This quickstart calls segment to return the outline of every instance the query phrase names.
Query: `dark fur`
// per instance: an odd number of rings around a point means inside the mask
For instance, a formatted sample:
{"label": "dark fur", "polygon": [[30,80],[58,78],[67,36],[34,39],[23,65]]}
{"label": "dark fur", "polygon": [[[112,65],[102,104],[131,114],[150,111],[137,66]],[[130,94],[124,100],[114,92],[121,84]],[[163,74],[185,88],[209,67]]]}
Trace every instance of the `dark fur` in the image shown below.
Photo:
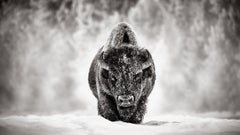
{"label": "dark fur", "polygon": [[[153,88],[155,81],[155,69],[153,61],[151,56],[147,49],[138,47],[134,33],[128,25],[124,23],[120,23],[112,32],[109,39],[108,43],[103,47],[99,50],[92,63],[90,68],[89,75],[89,84],[92,91],[94,95],[98,101],[98,113],[105,118],[114,121],[120,120],[122,121],[134,123],[141,123],[146,110],[146,105],[147,99]],[[125,108],[121,108],[118,104],[117,99],[117,95],[134,95],[135,99],[133,106]]]}

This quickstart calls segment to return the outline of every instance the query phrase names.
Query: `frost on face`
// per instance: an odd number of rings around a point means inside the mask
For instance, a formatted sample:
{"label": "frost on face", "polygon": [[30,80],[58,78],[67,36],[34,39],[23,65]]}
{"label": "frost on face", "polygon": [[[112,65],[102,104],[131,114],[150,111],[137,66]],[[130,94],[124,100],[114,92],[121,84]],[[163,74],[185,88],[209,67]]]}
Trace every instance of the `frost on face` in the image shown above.
{"label": "frost on face", "polygon": [[106,75],[108,80],[109,90],[116,103],[118,111],[119,111],[121,116],[125,119],[126,117],[126,119],[133,115],[133,114],[136,110],[140,99],[142,95],[143,97],[143,88],[145,87],[146,83],[146,79],[147,79],[144,73],[143,74],[144,69],[143,69],[146,59],[147,56],[143,55],[145,50],[143,49],[136,48],[132,47],[122,46],[122,47],[111,49],[110,51],[106,51],[104,54],[104,61],[108,67],[108,70],[104,76],[106,79]]}
{"label": "frost on face", "polygon": [[115,98],[120,95],[133,95],[135,100],[137,100],[141,94],[141,83],[143,79],[144,78],[141,78],[142,69],[142,65],[143,63],[140,59],[139,55],[141,52],[133,48],[125,47],[119,49],[115,49],[109,52],[105,52],[108,53],[104,56],[106,57],[105,61],[109,67],[109,79],[111,90],[112,93]]}

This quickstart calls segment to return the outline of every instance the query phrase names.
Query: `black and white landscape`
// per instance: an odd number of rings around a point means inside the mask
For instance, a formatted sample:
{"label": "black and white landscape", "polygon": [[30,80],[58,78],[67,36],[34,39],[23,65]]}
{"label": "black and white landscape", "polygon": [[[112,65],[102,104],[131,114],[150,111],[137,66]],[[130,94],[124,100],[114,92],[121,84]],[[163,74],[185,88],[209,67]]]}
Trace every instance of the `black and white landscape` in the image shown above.
{"label": "black and white landscape", "polygon": [[[104,134],[150,134],[190,135],[194,134],[229,135],[240,135],[240,21],[240,2],[236,0],[193,0],[189,1],[181,0],[70,0],[1,0],[0,5],[0,135],[47,135]],[[106,43],[112,29],[118,22],[126,22],[132,26],[140,46],[147,48],[152,55],[155,64],[156,76],[155,86],[148,100],[146,116],[141,124],[132,124],[119,121],[111,122],[97,115],[97,102],[88,85],[88,73],[91,62],[100,47]]]}

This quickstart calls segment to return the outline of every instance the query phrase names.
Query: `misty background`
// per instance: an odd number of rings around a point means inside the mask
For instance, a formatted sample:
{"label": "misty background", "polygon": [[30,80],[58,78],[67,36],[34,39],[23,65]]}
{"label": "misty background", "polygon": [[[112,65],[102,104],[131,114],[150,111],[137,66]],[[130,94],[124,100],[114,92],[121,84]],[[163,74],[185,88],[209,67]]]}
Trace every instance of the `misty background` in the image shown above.
{"label": "misty background", "polygon": [[1,0],[0,5],[0,114],[4,115],[15,114],[42,114],[71,112],[76,111],[87,114],[97,114],[96,100],[90,90],[87,79],[90,63],[100,47],[106,43],[112,28],[122,21],[129,23],[136,32],[138,43],[151,51],[155,63],[157,78],[153,91],[149,98],[148,107],[148,114],[155,114],[180,112],[189,113],[226,113],[232,116],[239,115],[240,105],[240,1],[236,0],[123,0],[52,0],[45,1],[37,0]]}

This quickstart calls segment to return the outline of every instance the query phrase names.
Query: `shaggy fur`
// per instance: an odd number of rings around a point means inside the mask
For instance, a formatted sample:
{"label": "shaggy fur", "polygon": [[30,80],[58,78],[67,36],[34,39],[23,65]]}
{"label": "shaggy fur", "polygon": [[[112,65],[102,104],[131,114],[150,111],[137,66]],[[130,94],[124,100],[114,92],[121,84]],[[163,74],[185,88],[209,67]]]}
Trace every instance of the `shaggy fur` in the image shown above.
{"label": "shaggy fur", "polygon": [[[146,105],[147,99],[153,88],[155,81],[155,69],[153,60],[150,53],[147,49],[141,48],[137,45],[137,43],[134,32],[131,29],[126,23],[121,23],[114,28],[106,45],[101,48],[98,52],[93,61],[90,68],[89,75],[89,84],[93,94],[97,98],[98,102],[98,113],[105,118],[110,120],[115,121],[119,120],[132,123],[141,123],[146,110]],[[117,99],[121,95],[134,95],[134,100],[131,106],[127,107],[122,107]]]}

